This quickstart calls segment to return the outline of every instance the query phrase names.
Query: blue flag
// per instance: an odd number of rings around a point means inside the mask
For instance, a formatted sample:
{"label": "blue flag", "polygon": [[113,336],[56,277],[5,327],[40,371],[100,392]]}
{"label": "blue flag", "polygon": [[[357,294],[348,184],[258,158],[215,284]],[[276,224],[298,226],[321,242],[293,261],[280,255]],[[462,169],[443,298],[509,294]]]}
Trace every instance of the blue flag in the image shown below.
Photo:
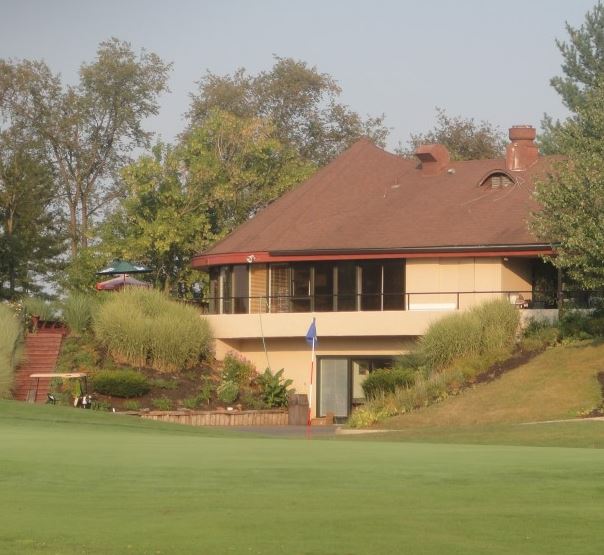
{"label": "blue flag", "polygon": [[318,340],[317,341],[316,325],[315,318],[313,318],[313,320],[309,328],[305,337],[306,341],[309,345],[314,345]]}

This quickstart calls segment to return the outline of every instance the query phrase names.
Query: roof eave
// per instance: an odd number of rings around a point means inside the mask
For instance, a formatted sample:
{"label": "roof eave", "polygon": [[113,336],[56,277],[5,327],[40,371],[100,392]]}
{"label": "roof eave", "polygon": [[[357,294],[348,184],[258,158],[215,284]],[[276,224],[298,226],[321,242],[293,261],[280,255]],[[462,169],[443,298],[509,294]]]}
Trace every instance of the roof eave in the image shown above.
{"label": "roof eave", "polygon": [[237,264],[319,261],[358,260],[411,258],[444,257],[459,257],[471,255],[479,257],[500,256],[546,256],[554,254],[555,245],[547,243],[532,243],[530,244],[468,245],[457,245],[425,247],[377,248],[349,249],[317,249],[264,251],[211,254],[201,254],[194,257],[192,261],[192,267],[200,269],[204,269],[214,266]]}

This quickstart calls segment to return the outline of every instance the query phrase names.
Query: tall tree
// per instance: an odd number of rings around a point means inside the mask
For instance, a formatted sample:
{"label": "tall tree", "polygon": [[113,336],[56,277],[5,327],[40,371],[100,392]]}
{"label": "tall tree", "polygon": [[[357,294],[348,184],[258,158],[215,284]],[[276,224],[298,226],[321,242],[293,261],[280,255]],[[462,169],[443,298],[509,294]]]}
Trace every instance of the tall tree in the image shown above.
{"label": "tall tree", "polygon": [[273,135],[273,127],[263,119],[238,117],[230,113],[213,110],[199,127],[190,130],[182,144],[174,147],[159,144],[153,150],[153,156],[144,156],[123,170],[123,177],[126,193],[118,208],[104,226],[102,248],[114,255],[139,260],[155,270],[155,283],[169,291],[177,281],[190,281],[189,263],[193,255],[224,235],[311,173],[315,167],[301,160],[292,148],[282,145]]}
{"label": "tall tree", "polygon": [[[604,75],[604,5],[600,1],[585,16],[585,22],[577,29],[566,23],[568,41],[556,40],[556,44],[562,56],[562,75],[553,77],[550,81],[551,85],[559,94],[563,103],[572,113],[576,113],[586,101],[591,91],[599,87]],[[546,114],[541,124],[544,132],[540,135],[540,149],[546,154],[564,154],[563,123]]]}
{"label": "tall tree", "polygon": [[13,129],[0,132],[0,297],[11,298],[23,293],[37,289],[36,276],[55,268],[58,263],[58,257],[63,247],[61,232],[62,222],[56,202],[56,189],[50,165],[40,151],[39,146]]}
{"label": "tall tree", "polygon": [[542,238],[556,245],[556,255],[552,262],[579,284],[587,288],[600,288],[604,285],[604,168],[601,163],[604,158],[604,84],[590,90],[585,97],[586,101],[577,105],[575,115],[560,126],[556,133],[558,143],[567,156],[556,163],[547,178],[537,185],[536,196],[543,209],[536,213],[532,224],[535,231]]}
{"label": "tall tree", "polygon": [[436,124],[434,128],[424,133],[411,134],[407,147],[398,147],[397,152],[406,157],[412,157],[417,147],[422,144],[443,144],[449,151],[452,160],[492,159],[503,156],[507,142],[504,134],[499,128],[486,121],[475,122],[473,118],[466,118],[459,116],[449,116],[445,110],[437,107],[436,112]]}
{"label": "tall tree", "polygon": [[77,86],[64,86],[59,78],[42,62],[25,60],[16,62],[0,59],[0,110],[5,119],[32,130],[46,146],[49,157],[53,162],[63,198],[69,215],[69,233],[72,255],[88,245],[91,219],[107,206],[117,195],[112,179],[125,163],[133,149],[149,145],[150,134],[143,129],[142,124],[145,118],[158,112],[158,95],[167,89],[167,77],[170,66],[162,62],[157,55],[143,51],[137,56],[128,43],[114,39],[100,43],[94,62],[81,64]]}
{"label": "tall tree", "polygon": [[362,136],[366,136],[383,147],[389,131],[384,125],[384,116],[363,118],[338,100],[342,90],[332,77],[303,62],[289,58],[275,57],[275,62],[271,70],[252,75],[247,74],[243,68],[230,75],[216,75],[209,72],[200,80],[198,93],[193,95],[188,115],[192,128],[204,122],[214,108],[245,118],[260,117],[270,120],[275,130],[275,137],[284,145],[292,146],[302,158],[318,165],[324,165]]}
{"label": "tall tree", "polygon": [[553,78],[551,82],[572,114],[562,122],[546,117],[541,144],[546,153],[564,153],[548,175],[537,187],[536,196],[544,208],[534,216],[533,228],[540,237],[556,246],[557,255],[551,261],[580,285],[590,289],[604,287],[604,170],[601,163],[604,158],[604,7],[599,3],[585,15],[585,23],[576,29],[567,24],[568,42],[558,40],[556,43],[562,55],[562,76]]}

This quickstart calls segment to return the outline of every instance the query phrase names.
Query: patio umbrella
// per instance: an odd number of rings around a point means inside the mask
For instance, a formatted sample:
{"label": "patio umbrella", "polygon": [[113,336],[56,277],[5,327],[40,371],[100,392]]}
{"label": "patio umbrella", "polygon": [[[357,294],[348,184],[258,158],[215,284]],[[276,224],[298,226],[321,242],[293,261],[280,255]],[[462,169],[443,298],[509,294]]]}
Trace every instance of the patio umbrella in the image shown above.
{"label": "patio umbrella", "polygon": [[123,274],[144,273],[148,273],[152,271],[152,270],[142,265],[133,264],[127,261],[116,259],[107,267],[97,272],[97,275],[112,275]]}
{"label": "patio umbrella", "polygon": [[122,277],[116,277],[96,284],[95,288],[100,291],[110,291],[117,290],[125,286],[142,287],[150,287],[150,284],[125,275]]}
{"label": "patio umbrella", "polygon": [[97,275],[122,275],[122,288],[126,283],[127,274],[140,273],[150,273],[152,270],[140,264],[134,264],[124,260],[115,259],[109,266],[97,272]]}

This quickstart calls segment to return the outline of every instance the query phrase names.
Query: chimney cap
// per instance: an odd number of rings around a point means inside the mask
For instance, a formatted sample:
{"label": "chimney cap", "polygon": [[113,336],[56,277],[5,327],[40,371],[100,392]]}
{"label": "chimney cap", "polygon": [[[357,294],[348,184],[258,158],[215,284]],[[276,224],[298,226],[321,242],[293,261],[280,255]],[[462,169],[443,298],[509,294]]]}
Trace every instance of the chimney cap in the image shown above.
{"label": "chimney cap", "polygon": [[414,155],[424,163],[434,163],[447,164],[449,161],[449,153],[445,146],[440,144],[421,144],[416,149]]}
{"label": "chimney cap", "polygon": [[415,156],[420,160],[421,164],[420,168],[423,176],[434,176],[443,172],[446,168],[450,160],[450,156],[446,146],[439,144],[422,144],[417,147],[415,151]]}
{"label": "chimney cap", "polygon": [[533,126],[529,125],[514,125],[509,130],[509,139],[512,141],[533,141],[536,137],[536,130]]}

